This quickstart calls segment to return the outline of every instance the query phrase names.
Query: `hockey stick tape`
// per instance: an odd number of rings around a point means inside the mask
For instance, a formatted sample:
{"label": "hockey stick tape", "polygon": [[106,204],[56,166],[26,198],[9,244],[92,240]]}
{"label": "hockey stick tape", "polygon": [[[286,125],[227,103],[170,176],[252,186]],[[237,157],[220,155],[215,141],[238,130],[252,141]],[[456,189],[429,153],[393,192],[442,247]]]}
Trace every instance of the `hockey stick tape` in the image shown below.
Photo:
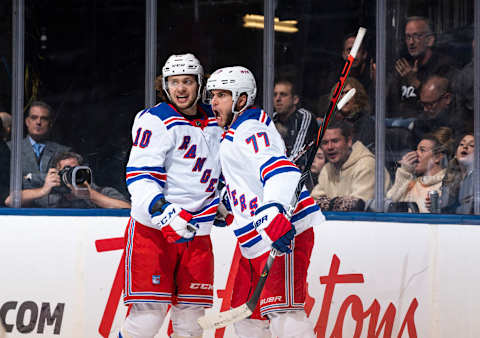
{"label": "hockey stick tape", "polygon": [[346,105],[355,94],[356,93],[356,89],[355,88],[351,88],[342,98],[338,103],[337,105],[337,109],[340,110]]}
{"label": "hockey stick tape", "polygon": [[367,30],[363,27],[360,27],[351,50],[350,54],[354,59],[362,42]]}

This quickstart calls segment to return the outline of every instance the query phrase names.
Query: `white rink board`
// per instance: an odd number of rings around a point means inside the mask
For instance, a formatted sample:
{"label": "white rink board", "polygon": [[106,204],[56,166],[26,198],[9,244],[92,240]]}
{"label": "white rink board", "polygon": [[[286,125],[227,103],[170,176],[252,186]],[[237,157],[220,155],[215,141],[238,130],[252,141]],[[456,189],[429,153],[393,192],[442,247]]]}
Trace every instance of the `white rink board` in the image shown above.
{"label": "white rink board", "polygon": [[[317,337],[330,337],[334,331],[337,337],[353,337],[357,323],[362,337],[367,337],[369,326],[376,331],[376,337],[397,337],[405,319],[406,324],[401,337],[470,338],[480,337],[480,322],[477,318],[480,310],[480,226],[438,225],[378,222],[327,221],[324,225],[315,229],[316,241],[309,272],[310,318],[317,327]],[[72,338],[101,337],[99,330],[114,279],[122,254],[121,250],[97,252],[94,241],[105,239],[123,237],[127,217],[0,216],[0,270],[2,274],[0,288],[0,317],[6,322],[9,332],[6,337],[65,337]],[[214,228],[213,237],[216,262],[215,294],[225,288],[234,249],[234,240],[229,229]],[[118,309],[108,312],[114,318],[109,337],[115,337],[127,310],[120,301]],[[232,329],[227,327],[223,337],[235,337]],[[214,310],[218,311],[222,300],[216,297]],[[158,337],[167,337],[165,325]],[[378,314],[377,324],[373,324],[375,310]],[[214,332],[206,332],[204,337],[214,337]],[[386,320],[386,325],[379,329],[382,318]],[[342,306],[347,310],[340,313]]]}

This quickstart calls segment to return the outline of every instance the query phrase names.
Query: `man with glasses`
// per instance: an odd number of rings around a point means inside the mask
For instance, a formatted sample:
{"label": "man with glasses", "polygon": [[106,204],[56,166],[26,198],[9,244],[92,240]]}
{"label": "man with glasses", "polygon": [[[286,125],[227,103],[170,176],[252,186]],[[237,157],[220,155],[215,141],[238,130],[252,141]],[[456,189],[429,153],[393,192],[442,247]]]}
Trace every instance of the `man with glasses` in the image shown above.
{"label": "man with glasses", "polygon": [[459,109],[455,103],[454,96],[450,87],[450,82],[445,76],[433,75],[426,79],[422,86],[421,85],[419,104],[421,111],[413,125],[412,131],[417,141],[421,140],[425,134],[431,133],[440,127],[450,127],[454,136],[461,136],[464,132],[464,124],[462,118],[463,114],[457,110]]}
{"label": "man with glasses", "polygon": [[407,53],[396,61],[394,65],[394,70],[389,85],[389,89],[387,99],[387,117],[416,117],[418,108],[419,90],[426,78],[435,73],[440,73],[446,76],[450,79],[455,70],[455,63],[452,57],[440,53],[434,48],[435,42],[435,35],[431,29],[430,22],[427,18],[415,16],[407,19],[404,38]]}

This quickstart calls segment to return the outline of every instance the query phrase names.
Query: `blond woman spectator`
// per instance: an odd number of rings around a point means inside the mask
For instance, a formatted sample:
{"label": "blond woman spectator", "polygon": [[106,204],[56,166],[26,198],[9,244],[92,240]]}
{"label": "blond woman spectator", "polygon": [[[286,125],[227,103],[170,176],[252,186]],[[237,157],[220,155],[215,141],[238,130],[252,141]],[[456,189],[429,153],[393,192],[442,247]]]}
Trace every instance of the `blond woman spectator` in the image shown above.
{"label": "blond woman spectator", "polygon": [[446,172],[446,165],[448,161],[448,148],[437,139],[433,134],[424,136],[417,146],[417,150],[406,153],[399,162],[400,166],[396,172],[394,185],[387,193],[386,197],[394,202],[415,202],[418,206],[420,213],[426,213],[431,212],[426,205],[426,201],[429,191],[434,190],[440,192],[442,180]]}

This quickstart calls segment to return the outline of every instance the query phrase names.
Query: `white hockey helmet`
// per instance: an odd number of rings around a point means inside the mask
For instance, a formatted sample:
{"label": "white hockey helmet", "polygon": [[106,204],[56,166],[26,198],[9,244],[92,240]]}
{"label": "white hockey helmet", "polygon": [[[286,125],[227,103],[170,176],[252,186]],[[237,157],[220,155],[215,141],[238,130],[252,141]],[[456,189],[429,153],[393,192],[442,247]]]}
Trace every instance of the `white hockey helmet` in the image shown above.
{"label": "white hockey helmet", "polygon": [[[244,67],[240,66],[235,66],[231,67],[227,67],[216,70],[207,80],[206,90],[209,92],[216,89],[229,90],[232,94],[232,101],[233,99],[232,110],[233,113],[239,113],[254,103],[257,91],[255,79],[251,71]],[[247,101],[245,106],[238,112],[235,109],[238,99],[244,92],[247,96]]]}
{"label": "white hockey helmet", "polygon": [[162,69],[162,83],[163,89],[169,100],[171,100],[168,90],[168,84],[167,77],[175,75],[197,75],[198,88],[197,97],[194,104],[196,104],[201,95],[201,90],[203,78],[204,73],[203,68],[198,59],[191,53],[186,53],[188,54],[172,55],[170,56],[165,63]]}

